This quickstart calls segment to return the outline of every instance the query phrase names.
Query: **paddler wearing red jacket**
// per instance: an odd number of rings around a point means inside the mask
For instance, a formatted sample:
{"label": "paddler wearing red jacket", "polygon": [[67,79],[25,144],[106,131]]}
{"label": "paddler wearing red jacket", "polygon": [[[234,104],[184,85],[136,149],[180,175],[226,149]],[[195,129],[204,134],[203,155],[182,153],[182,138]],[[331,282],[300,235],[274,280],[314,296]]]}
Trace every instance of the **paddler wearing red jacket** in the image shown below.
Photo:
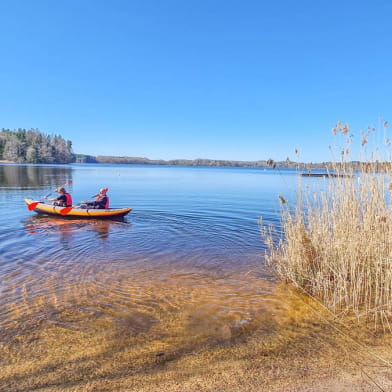
{"label": "paddler wearing red jacket", "polygon": [[104,209],[108,209],[109,207],[109,198],[107,195],[107,188],[102,188],[96,196],[96,200],[87,204],[87,208]]}
{"label": "paddler wearing red jacket", "polygon": [[72,205],[72,199],[71,195],[67,192],[66,192],[65,188],[61,187],[62,188],[58,188],[54,191],[60,194],[57,198],[46,198],[46,199],[54,202],[53,204],[58,206],[67,207],[71,207]]}

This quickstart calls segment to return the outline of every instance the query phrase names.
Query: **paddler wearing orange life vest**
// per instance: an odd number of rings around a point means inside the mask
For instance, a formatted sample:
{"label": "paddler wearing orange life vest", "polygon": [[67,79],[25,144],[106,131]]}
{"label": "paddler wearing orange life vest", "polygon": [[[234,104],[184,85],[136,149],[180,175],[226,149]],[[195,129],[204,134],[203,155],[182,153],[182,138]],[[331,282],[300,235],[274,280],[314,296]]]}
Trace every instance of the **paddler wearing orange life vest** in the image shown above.
{"label": "paddler wearing orange life vest", "polygon": [[71,207],[72,205],[72,198],[70,194],[66,191],[64,187],[60,187],[62,188],[58,188],[54,191],[60,194],[57,198],[49,198],[45,197],[47,200],[55,202],[53,204],[57,206],[67,207]]}
{"label": "paddler wearing orange life vest", "polygon": [[87,208],[102,209],[108,209],[109,207],[109,198],[107,195],[107,188],[102,188],[96,196],[96,200],[92,202],[86,203],[87,207]]}

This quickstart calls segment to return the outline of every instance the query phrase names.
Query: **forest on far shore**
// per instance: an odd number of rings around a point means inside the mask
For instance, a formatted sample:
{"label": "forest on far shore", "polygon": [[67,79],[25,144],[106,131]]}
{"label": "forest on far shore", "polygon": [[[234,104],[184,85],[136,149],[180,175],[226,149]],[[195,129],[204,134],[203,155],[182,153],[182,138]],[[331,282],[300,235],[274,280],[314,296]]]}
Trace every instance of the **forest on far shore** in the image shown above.
{"label": "forest on far shore", "polygon": [[288,158],[286,161],[276,162],[271,159],[255,161],[241,161],[229,160],[197,159],[152,160],[144,157],[116,156],[95,156],[83,154],[74,154],[72,148],[72,142],[63,138],[59,135],[50,135],[43,133],[37,129],[30,129],[28,130],[21,128],[14,130],[3,128],[0,131],[0,161],[19,163],[42,164],[92,163],[119,164],[169,165],[194,166],[217,166],[240,167],[298,167],[304,165],[292,162]]}
{"label": "forest on far shore", "polygon": [[41,132],[37,129],[30,129],[28,130],[20,128],[16,130],[2,128],[0,132],[0,160],[18,163],[31,163],[36,164],[40,163],[53,164],[63,164],[70,163],[75,161],[75,157],[72,150],[72,141],[63,139],[60,135],[48,135]]}
{"label": "forest on far shore", "polygon": [[[288,157],[285,161],[276,161],[270,158],[264,160],[252,161],[221,160],[200,158],[198,159],[192,159],[154,160],[143,157],[121,156],[96,156],[84,154],[74,154],[72,148],[72,142],[63,138],[59,135],[51,135],[45,134],[36,129],[32,129],[26,130],[21,128],[14,130],[2,128],[0,131],[0,161],[19,163],[42,164],[66,164],[70,163],[115,164],[167,165],[182,166],[211,166],[234,167],[279,168],[312,169],[329,169],[340,166],[342,162],[336,162],[332,165],[333,162],[307,163],[291,161]],[[376,161],[366,164],[369,170],[384,170],[388,167],[392,166],[391,162],[380,162]],[[352,166],[356,170],[364,164],[358,161],[354,161],[344,164]]]}

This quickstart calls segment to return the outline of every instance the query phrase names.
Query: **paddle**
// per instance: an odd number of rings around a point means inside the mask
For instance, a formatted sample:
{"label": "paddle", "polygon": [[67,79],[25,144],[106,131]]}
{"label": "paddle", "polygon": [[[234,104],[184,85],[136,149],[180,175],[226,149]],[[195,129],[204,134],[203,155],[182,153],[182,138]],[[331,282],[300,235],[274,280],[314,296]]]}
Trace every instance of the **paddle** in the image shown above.
{"label": "paddle", "polygon": [[[75,206],[65,207],[61,210],[60,209],[60,214],[62,215],[66,215],[74,208],[81,205],[82,204],[86,202],[86,201],[98,196],[100,194],[96,194],[85,200],[80,202],[76,205]],[[107,190],[110,188],[105,188],[105,193],[109,191]]]}
{"label": "paddle", "polygon": [[[39,201],[36,202],[33,202],[28,205],[27,207],[29,211],[30,211],[34,210],[39,203],[43,203]],[[59,187],[59,188],[64,187],[72,183],[74,181],[70,180],[68,181]],[[52,190],[52,192],[45,196],[43,197],[45,198],[49,197],[53,192]]]}

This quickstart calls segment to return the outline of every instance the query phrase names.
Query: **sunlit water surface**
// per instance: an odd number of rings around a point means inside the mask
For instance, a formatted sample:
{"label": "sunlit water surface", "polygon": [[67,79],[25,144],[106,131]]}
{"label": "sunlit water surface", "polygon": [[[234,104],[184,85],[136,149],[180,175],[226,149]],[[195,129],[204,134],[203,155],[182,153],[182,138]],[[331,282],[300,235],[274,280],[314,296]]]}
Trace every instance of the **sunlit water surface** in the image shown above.
{"label": "sunlit water surface", "polygon": [[[260,311],[270,311],[267,295],[274,287],[274,278],[263,263],[264,248],[259,229],[259,218],[265,223],[279,226],[280,210],[278,194],[294,199],[299,176],[295,171],[247,168],[221,168],[115,165],[34,166],[13,165],[0,165],[0,324],[3,346],[14,345],[17,337],[26,342],[37,331],[57,326],[65,330],[95,332],[98,324],[103,328],[126,327],[127,333],[175,336],[205,339],[230,339],[237,330],[256,321]],[[96,193],[99,188],[108,187],[112,207],[132,207],[132,211],[125,219],[118,221],[90,220],[73,220],[41,216],[27,210],[23,198],[39,199],[68,180],[74,181],[69,188],[75,203]],[[103,320],[110,320],[110,324],[100,324]]]}

